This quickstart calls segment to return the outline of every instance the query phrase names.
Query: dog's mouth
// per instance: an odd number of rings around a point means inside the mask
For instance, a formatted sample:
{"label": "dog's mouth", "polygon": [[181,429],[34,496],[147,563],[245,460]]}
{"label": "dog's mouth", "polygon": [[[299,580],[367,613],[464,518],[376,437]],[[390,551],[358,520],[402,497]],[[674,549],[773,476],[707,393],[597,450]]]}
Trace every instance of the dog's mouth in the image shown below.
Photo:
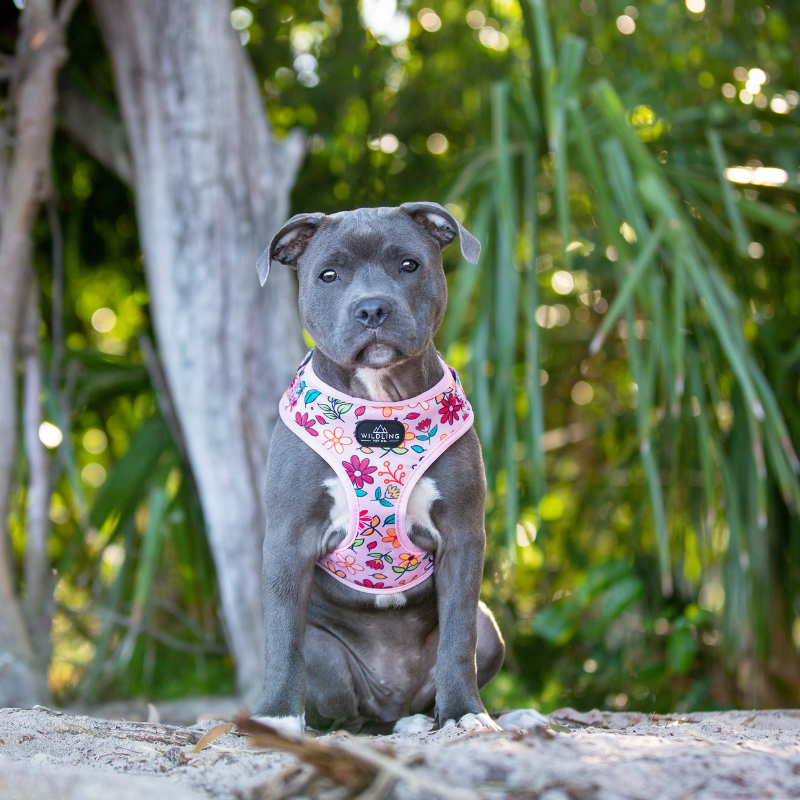
{"label": "dog's mouth", "polygon": [[397,363],[398,361],[403,360],[404,356],[396,347],[385,343],[377,342],[372,342],[364,347],[356,356],[356,361],[359,365],[371,368],[383,368]]}

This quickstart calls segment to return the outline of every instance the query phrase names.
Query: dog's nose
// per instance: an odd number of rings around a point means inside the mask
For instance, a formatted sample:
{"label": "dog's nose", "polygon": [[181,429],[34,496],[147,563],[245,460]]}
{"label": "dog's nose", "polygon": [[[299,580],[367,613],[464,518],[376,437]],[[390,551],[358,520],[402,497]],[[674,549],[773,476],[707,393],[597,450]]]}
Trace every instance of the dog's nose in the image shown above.
{"label": "dog's nose", "polygon": [[361,324],[368,328],[374,329],[380,327],[385,321],[391,312],[391,304],[385,299],[378,299],[374,298],[362,302],[358,305],[355,311],[355,317]]}

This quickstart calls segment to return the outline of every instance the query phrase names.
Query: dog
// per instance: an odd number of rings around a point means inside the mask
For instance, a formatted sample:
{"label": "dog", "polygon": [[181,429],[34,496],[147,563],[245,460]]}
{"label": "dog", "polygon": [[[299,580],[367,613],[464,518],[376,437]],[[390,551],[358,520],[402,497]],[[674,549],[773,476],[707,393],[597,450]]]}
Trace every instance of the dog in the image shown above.
{"label": "dog", "polygon": [[[448,291],[440,253],[457,238],[465,259],[477,264],[481,244],[440,204],[420,201],[390,208],[365,208],[333,214],[307,213],[294,216],[278,231],[256,265],[263,286],[273,260],[298,270],[300,317],[315,346],[282,401],[282,412],[271,440],[267,468],[263,585],[266,666],[263,692],[252,717],[290,733],[300,734],[307,723],[316,730],[426,731],[438,726],[500,730],[485,711],[478,691],[501,670],[506,647],[493,616],[479,598],[485,555],[484,513],[486,486],[480,445],[457,376],[442,363],[432,340],[444,317]],[[395,496],[406,489],[395,478],[377,479],[382,455],[386,466],[403,457],[415,484],[402,503]],[[407,411],[408,398],[423,398],[441,386],[441,432],[429,409],[437,398],[420,401],[421,413]],[[405,516],[405,546],[398,545],[399,530],[392,506],[402,506]],[[373,505],[355,511],[353,503],[368,502]],[[420,467],[409,466],[408,457],[418,458]],[[368,558],[379,551],[386,560]]]}

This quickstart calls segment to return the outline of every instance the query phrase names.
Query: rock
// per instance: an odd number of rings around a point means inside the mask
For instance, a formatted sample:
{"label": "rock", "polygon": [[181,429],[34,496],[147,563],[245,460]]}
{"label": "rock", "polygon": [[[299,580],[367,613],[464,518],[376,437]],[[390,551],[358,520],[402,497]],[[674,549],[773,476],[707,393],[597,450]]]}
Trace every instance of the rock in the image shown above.
{"label": "rock", "polygon": [[536,728],[547,728],[549,724],[548,718],[537,711],[533,709],[518,709],[506,713],[497,719],[497,724],[504,730],[530,730]]}

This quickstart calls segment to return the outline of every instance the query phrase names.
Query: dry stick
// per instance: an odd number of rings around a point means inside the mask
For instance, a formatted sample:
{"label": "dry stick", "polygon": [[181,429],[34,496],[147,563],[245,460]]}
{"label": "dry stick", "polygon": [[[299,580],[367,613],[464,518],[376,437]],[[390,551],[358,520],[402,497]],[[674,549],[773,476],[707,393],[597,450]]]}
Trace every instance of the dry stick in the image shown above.
{"label": "dry stick", "polygon": [[346,737],[344,745],[330,745],[304,738],[291,738],[279,731],[249,718],[245,712],[237,716],[236,725],[249,735],[254,745],[291,752],[303,761],[313,766],[321,774],[338,784],[356,791],[364,792],[378,780],[383,782],[385,774],[423,791],[450,800],[477,800],[478,795],[468,790],[439,785],[432,776],[410,772],[407,765],[390,756],[379,752],[372,746],[362,743],[354,737]]}

